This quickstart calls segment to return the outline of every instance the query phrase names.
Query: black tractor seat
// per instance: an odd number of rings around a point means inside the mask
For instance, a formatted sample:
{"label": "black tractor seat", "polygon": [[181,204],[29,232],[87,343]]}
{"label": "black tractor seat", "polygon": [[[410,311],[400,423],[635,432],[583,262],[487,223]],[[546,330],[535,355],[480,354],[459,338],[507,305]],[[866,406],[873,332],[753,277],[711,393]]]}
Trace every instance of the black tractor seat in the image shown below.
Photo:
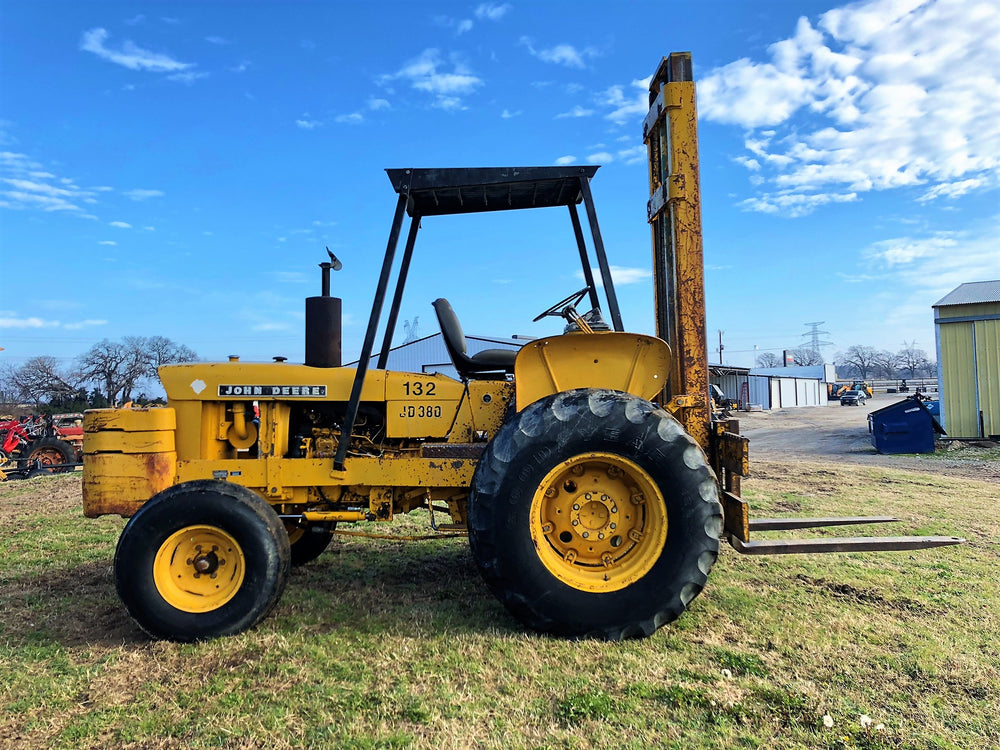
{"label": "black tractor seat", "polygon": [[448,352],[457,371],[463,379],[491,379],[513,374],[517,350],[497,349],[487,349],[470,356],[467,352],[467,343],[460,322],[447,299],[439,298],[432,303],[434,307]]}

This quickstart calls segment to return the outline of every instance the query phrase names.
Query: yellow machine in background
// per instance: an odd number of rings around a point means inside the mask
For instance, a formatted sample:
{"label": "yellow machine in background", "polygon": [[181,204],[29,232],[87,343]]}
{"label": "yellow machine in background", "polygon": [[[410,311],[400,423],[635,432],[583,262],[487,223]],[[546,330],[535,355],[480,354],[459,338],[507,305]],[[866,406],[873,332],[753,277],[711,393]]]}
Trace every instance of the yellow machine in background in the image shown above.
{"label": "yellow machine in background", "polygon": [[[754,554],[853,549],[908,549],[957,542],[952,538],[826,539],[804,542],[750,541],[753,528],[793,528],[749,519],[739,486],[748,469],[747,440],[737,435],[737,422],[714,417],[709,398],[700,218],[695,97],[689,54],[666,57],[652,79],[644,136],[649,149],[657,336],[625,332],[590,191],[597,166],[386,170],[398,199],[358,366],[341,367],[340,300],[330,295],[330,272],[341,265],[334,256],[322,264],[322,295],[306,300],[306,363],[226,361],[161,367],[168,408],[88,411],[84,427],[84,513],[130,516],[117,547],[113,568],[119,597],[138,624],[155,637],[186,641],[242,632],[258,623],[280,598],[292,565],[307,563],[325,550],[338,523],[386,521],[413,510],[428,510],[434,533],[468,533],[472,554],[487,584],[511,613],[530,628],[561,635],[617,638],[647,635],[679,616],[702,589],[726,536],[737,550]],[[443,215],[556,207],[569,212],[586,287],[540,313],[565,319],[566,333],[533,340],[519,351],[489,350],[469,356],[458,317],[444,298],[433,303],[458,378],[385,370],[420,222]],[[411,218],[379,354],[373,355],[406,214]],[[591,235],[588,249],[576,206],[583,203]],[[859,519],[812,519],[797,526],[853,522]]]}

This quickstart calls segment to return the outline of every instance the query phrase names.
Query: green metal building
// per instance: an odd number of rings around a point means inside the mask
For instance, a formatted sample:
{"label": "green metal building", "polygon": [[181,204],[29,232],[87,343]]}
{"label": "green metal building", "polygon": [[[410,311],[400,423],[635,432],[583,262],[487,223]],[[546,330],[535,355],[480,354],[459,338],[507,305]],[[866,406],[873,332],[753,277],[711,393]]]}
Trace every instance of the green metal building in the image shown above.
{"label": "green metal building", "polygon": [[934,310],[939,389],[944,427],[950,437],[1000,437],[1000,280],[963,283],[932,306]]}

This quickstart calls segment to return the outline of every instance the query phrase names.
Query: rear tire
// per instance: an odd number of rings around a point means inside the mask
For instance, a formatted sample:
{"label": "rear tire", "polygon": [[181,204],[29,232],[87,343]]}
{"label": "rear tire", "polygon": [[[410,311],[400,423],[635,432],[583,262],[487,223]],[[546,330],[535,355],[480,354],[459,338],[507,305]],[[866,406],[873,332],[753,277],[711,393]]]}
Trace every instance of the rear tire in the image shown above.
{"label": "rear tire", "polygon": [[258,494],[241,486],[214,480],[198,480],[169,487],[149,501],[130,520],[119,539],[114,561],[115,584],[120,598],[134,621],[154,638],[188,642],[235,634],[247,630],[261,621],[278,601],[288,579],[290,556],[288,537],[275,511]]}
{"label": "rear tire", "polygon": [[336,523],[312,523],[298,524],[286,522],[285,526],[290,544],[291,565],[296,567],[304,565],[318,558],[328,547],[332,540]]}
{"label": "rear tire", "polygon": [[609,390],[581,389],[552,395],[527,407],[505,424],[490,443],[474,475],[469,506],[469,526],[471,551],[488,586],[515,617],[535,630],[571,637],[595,636],[610,639],[647,636],[678,617],[703,588],[718,553],[723,520],[716,479],[701,449],[672,416],[637,396]]}

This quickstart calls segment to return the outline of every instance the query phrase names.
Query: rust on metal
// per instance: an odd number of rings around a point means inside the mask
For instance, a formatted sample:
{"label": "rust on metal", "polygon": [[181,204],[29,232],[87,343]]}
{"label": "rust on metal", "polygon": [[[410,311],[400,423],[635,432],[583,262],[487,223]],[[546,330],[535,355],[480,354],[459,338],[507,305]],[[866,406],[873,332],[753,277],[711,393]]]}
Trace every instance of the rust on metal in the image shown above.
{"label": "rust on metal", "polygon": [[453,459],[479,459],[485,451],[486,443],[425,443],[421,448],[421,457],[426,458]]}
{"label": "rust on metal", "polygon": [[826,527],[835,526],[872,524],[898,522],[899,518],[888,516],[873,516],[871,517],[837,517],[815,518],[787,518],[755,519],[750,521],[750,531],[768,531]]}
{"label": "rust on metal", "polygon": [[733,535],[743,541],[749,541],[750,526],[748,505],[741,497],[729,491],[724,490],[721,494],[720,500],[723,507],[724,519],[724,530],[729,534]]}
{"label": "rust on metal", "polygon": [[729,542],[738,553],[752,555],[807,554],[842,552],[874,552],[918,550],[964,543],[965,539],[954,537],[929,536],[889,537],[868,537],[797,539],[744,541],[735,536],[730,536]]}

